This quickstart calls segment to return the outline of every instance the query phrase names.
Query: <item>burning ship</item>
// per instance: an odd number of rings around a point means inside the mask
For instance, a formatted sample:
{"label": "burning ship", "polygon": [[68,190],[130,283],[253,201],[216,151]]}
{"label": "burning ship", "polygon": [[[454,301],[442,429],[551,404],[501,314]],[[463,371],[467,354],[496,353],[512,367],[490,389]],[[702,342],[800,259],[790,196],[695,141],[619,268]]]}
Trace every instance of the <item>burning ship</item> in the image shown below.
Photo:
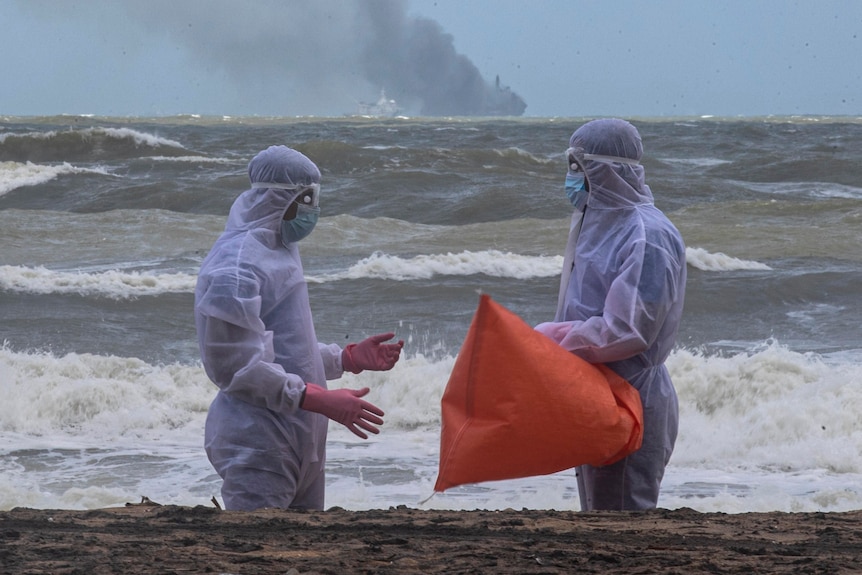
{"label": "burning ship", "polygon": [[359,102],[359,109],[358,114],[364,116],[387,117],[394,117],[401,111],[394,99],[386,98],[385,90],[381,89],[380,98],[374,103]]}

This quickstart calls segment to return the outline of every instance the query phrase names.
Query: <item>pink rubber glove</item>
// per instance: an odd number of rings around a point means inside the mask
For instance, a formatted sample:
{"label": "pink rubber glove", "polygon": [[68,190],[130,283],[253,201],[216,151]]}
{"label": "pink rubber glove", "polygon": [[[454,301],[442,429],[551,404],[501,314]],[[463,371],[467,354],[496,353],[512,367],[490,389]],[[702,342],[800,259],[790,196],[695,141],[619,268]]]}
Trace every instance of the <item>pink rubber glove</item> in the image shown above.
{"label": "pink rubber glove", "polygon": [[380,433],[376,426],[382,425],[384,412],[374,405],[359,398],[366,395],[369,391],[368,387],[357,390],[345,389],[327,390],[316,384],[307,383],[300,407],[309,411],[319,413],[343,425],[356,435],[364,439],[369,438],[362,429],[374,434]]}
{"label": "pink rubber glove", "polygon": [[364,370],[381,371],[391,370],[400,357],[400,352],[405,342],[401,339],[396,343],[386,344],[382,343],[393,338],[395,334],[390,332],[372,336],[363,340],[357,344],[348,344],[342,352],[342,363],[344,370],[357,374]]}

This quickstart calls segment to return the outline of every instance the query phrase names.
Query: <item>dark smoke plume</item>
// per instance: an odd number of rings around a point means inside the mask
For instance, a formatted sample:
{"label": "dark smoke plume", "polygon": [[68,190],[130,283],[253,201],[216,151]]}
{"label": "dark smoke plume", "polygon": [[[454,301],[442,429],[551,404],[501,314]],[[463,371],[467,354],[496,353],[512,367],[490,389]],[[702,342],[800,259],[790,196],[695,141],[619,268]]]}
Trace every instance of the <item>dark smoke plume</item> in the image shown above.
{"label": "dark smoke plume", "polygon": [[405,15],[404,2],[397,0],[376,0],[365,5],[369,8],[363,16],[371,35],[364,47],[363,60],[366,78],[373,83],[383,86],[398,100],[420,103],[419,113],[432,116],[445,115],[481,116],[486,115],[522,115],[527,105],[517,94],[499,84],[499,76],[493,85],[484,79],[476,67],[467,57],[456,52],[453,45],[453,40],[436,21],[424,18],[410,18]]}
{"label": "dark smoke plume", "polygon": [[[338,115],[357,112],[359,101],[376,100],[382,91],[395,100],[404,115],[522,115],[526,107],[525,101],[498,81],[485,80],[470,59],[454,50],[453,39],[436,21],[407,15],[407,0],[158,0],[136,1],[90,0],[81,4],[59,0],[19,0],[23,9],[67,23],[74,21],[98,22],[106,36],[96,39],[114,50],[134,50],[156,42],[181,46],[186,53],[182,56],[200,76],[230,78],[230,96],[240,109],[253,107],[255,113],[279,115]],[[223,102],[229,94],[220,94]]]}

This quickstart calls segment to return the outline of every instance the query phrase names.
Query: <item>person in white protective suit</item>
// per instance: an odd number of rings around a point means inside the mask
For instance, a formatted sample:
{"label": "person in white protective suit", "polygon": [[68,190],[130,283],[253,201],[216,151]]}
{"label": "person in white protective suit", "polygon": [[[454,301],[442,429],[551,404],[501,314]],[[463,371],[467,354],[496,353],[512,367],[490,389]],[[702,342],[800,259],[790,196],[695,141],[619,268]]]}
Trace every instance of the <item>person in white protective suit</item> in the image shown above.
{"label": "person in white protective suit", "polygon": [[661,480],[675,444],[678,427],[678,401],[665,361],[674,346],[683,308],[686,279],[685,245],[678,230],[654,204],[651,190],[645,183],[640,135],[634,126],[620,119],[601,119],[586,123],[572,134],[567,155],[566,193],[575,208],[565,254],[555,321],[538,325],[535,329],[590,363],[603,363],[637,388],[644,408],[642,448],[620,461],[604,467],[578,466],[577,477],[582,510],[641,510],[657,506]]}
{"label": "person in white protective suit", "polygon": [[227,510],[252,510],[265,507],[323,509],[325,484],[324,469],[328,419],[334,419],[365,440],[368,433],[378,433],[384,411],[363,399],[369,388],[328,390],[325,381],[341,377],[344,371],[390,370],[399,358],[404,342],[386,343],[394,333],[379,334],[345,347],[317,342],[298,245],[314,228],[319,214],[320,171],[312,161],[299,152],[284,146],[272,146],[254,156],[247,169],[252,186],[233,202],[225,229],[201,265],[195,295],[195,319],[201,356],[207,375],[220,388],[209,409],[205,431],[205,449],[210,461],[223,480],[222,495]]}

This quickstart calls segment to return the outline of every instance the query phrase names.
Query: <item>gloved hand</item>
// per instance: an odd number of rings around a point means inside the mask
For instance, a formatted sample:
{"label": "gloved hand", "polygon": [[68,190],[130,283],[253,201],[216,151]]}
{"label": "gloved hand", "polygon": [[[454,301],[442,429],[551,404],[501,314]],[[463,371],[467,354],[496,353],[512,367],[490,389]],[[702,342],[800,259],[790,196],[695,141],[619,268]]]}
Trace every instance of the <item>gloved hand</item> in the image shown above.
{"label": "gloved hand", "polygon": [[307,382],[300,407],[309,411],[319,413],[343,425],[356,435],[364,439],[368,437],[362,430],[377,434],[380,430],[374,425],[382,425],[384,412],[369,402],[359,399],[369,393],[369,388],[363,388],[359,390],[345,389],[327,390],[318,385]]}
{"label": "gloved hand", "polygon": [[383,371],[392,369],[400,356],[400,352],[405,342],[400,339],[397,343],[387,344],[382,343],[394,337],[394,333],[389,332],[372,336],[356,344],[350,344],[345,347],[342,353],[342,363],[344,370],[357,374],[364,370]]}

